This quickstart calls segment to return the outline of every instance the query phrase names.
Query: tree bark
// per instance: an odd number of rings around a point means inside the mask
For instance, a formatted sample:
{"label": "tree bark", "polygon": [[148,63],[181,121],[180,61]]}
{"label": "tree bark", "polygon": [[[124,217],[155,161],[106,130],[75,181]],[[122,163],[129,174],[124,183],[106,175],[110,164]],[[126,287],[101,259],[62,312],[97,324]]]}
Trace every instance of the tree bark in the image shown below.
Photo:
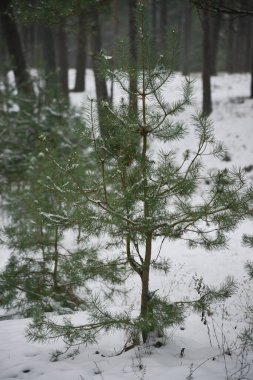
{"label": "tree bark", "polygon": [[59,24],[58,29],[58,34],[57,32],[58,42],[58,59],[59,73],[59,77],[61,85],[61,89],[63,94],[67,99],[68,95],[68,65],[67,44],[67,37],[65,29],[65,22],[63,21]]}
{"label": "tree bark", "polygon": [[211,53],[210,36],[210,15],[208,10],[203,9],[202,14],[203,39],[203,67],[202,71],[203,91],[203,102],[202,109],[203,115],[208,116],[212,111],[211,88],[211,56],[210,51]]}
{"label": "tree bark", "polygon": [[190,74],[191,66],[191,48],[192,26],[192,7],[189,1],[190,0],[184,0],[183,5],[183,40],[182,61],[182,74],[186,76]]}
{"label": "tree bark", "polygon": [[129,106],[130,112],[132,111],[136,116],[138,111],[137,88],[137,74],[136,69],[138,57],[137,50],[137,19],[136,21],[137,13],[137,0],[129,0],[128,4],[129,8],[129,41],[130,65],[132,69],[130,69],[129,88],[130,93],[129,98]]}
{"label": "tree bark", "polygon": [[[113,0],[113,15],[112,13],[113,21],[112,19],[113,25],[113,34],[114,36],[118,36],[119,32],[120,19],[119,14],[120,11],[119,6],[119,0]],[[113,70],[116,65],[116,59],[117,61],[116,54],[116,47],[115,42],[114,40],[112,47]],[[110,92],[110,103],[113,104],[114,94],[114,80],[112,77],[111,81]]]}
{"label": "tree bark", "polygon": [[252,47],[251,62],[251,85],[250,94],[250,98],[252,98],[253,100],[253,49]]}
{"label": "tree bark", "polygon": [[86,64],[87,56],[86,52],[87,46],[87,16],[86,11],[81,11],[80,15],[79,16],[78,39],[77,53],[76,66],[76,77],[74,91],[77,92],[81,92],[85,91],[85,76]]}
{"label": "tree bark", "polygon": [[161,52],[165,51],[166,47],[167,28],[167,0],[160,0],[160,26],[160,48]]}
{"label": "tree bark", "polygon": [[218,13],[218,14],[212,16],[211,19],[210,25],[211,29],[211,34],[210,32],[211,38],[211,75],[215,76],[216,74],[217,76],[217,60],[219,45],[220,37],[221,25],[222,17],[222,13]]}
{"label": "tree bark", "polygon": [[42,38],[44,65],[45,63],[45,72],[47,76],[49,76],[54,73],[55,75],[56,71],[56,66],[55,51],[54,38],[53,33],[51,28],[43,25],[42,30],[42,34],[43,38]]}
{"label": "tree bark", "polygon": [[157,34],[157,8],[158,10],[157,4],[157,0],[152,0],[151,3],[151,15],[152,35],[154,43],[154,55],[156,54],[157,50],[157,41],[158,43]]}
{"label": "tree bark", "polygon": [[10,6],[10,0],[1,0],[0,5],[1,21],[3,33],[8,49],[12,64],[18,90],[27,93],[25,94],[33,95],[33,89],[28,72],[24,53],[18,29],[15,21],[14,21],[12,9]]}
{"label": "tree bark", "polygon": [[[150,298],[149,287],[149,282],[150,266],[151,262],[152,246],[152,235],[146,237],[146,245],[145,258],[143,266],[143,270],[141,278],[142,282],[141,304],[141,311],[140,315],[144,320],[147,316],[149,310],[148,306]],[[144,328],[142,332],[142,338],[144,343],[147,341],[149,333],[153,330],[152,329],[148,330],[148,328]]]}
{"label": "tree bark", "polygon": [[100,131],[102,137],[106,137],[106,132],[103,127],[103,110],[101,106],[101,102],[104,101],[109,102],[108,92],[107,90],[106,81],[104,77],[100,72],[99,67],[98,56],[102,48],[102,44],[100,27],[98,10],[94,7],[90,14],[91,20],[91,37],[92,57],[92,61],[95,80],[96,94],[98,102],[98,112]]}

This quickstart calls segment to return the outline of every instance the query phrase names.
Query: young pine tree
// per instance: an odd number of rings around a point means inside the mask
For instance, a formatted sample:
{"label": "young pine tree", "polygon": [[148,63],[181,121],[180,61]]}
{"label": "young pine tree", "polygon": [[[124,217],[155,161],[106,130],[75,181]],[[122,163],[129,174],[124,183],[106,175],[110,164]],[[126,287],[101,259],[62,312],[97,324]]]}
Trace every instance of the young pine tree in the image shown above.
{"label": "young pine tree", "polygon": [[[93,342],[101,328],[122,328],[131,331],[137,343],[141,335],[144,343],[153,331],[163,332],[167,327],[180,322],[183,317],[183,303],[173,303],[154,292],[150,287],[150,275],[153,267],[165,271],[169,268],[167,261],[157,263],[153,247],[155,240],[163,241],[181,239],[187,241],[190,247],[200,246],[208,250],[223,248],[227,245],[227,233],[235,229],[237,224],[248,215],[248,200],[252,191],[246,185],[241,171],[220,170],[207,174],[203,162],[206,157],[222,157],[224,153],[223,147],[215,142],[211,121],[199,113],[192,117],[190,127],[180,120],[180,115],[191,102],[192,89],[190,80],[185,80],[181,99],[169,103],[164,96],[164,88],[173,79],[173,68],[170,63],[174,48],[170,46],[170,52],[155,58],[150,48],[151,44],[150,37],[145,34],[143,16],[141,16],[139,38],[139,63],[129,68],[123,50],[123,58],[117,70],[110,69],[110,59],[102,54],[105,75],[117,82],[126,99],[132,95],[137,95],[139,103],[137,113],[126,106],[124,99],[113,107],[107,102],[98,105],[103,111],[103,118],[97,116],[97,104],[94,100],[90,101],[88,122],[83,127],[83,135],[90,140],[89,159],[94,165],[84,186],[80,185],[80,177],[73,171],[62,170],[62,175],[69,178],[69,189],[74,192],[79,203],[86,202],[92,211],[92,216],[88,222],[99,224],[99,230],[106,233],[110,241],[109,247],[116,246],[121,256],[123,255],[133,274],[138,275],[140,282],[139,317],[133,319],[129,313],[112,314],[101,299],[96,298],[86,303],[92,322],[76,327],[68,319],[62,325],[56,324],[44,316],[34,321],[30,328],[29,335],[31,339],[46,339],[50,337],[62,335],[69,344],[76,342]],[[181,140],[183,146],[188,130],[195,130],[194,139],[181,155],[172,146]],[[218,291],[211,294],[209,301],[230,295],[233,285],[231,281]],[[128,89],[129,70],[137,76],[137,89],[135,94]],[[161,145],[159,153],[153,149],[153,143]],[[203,307],[206,296],[201,297],[199,305]],[[209,184],[205,191],[201,191],[206,180]]]}

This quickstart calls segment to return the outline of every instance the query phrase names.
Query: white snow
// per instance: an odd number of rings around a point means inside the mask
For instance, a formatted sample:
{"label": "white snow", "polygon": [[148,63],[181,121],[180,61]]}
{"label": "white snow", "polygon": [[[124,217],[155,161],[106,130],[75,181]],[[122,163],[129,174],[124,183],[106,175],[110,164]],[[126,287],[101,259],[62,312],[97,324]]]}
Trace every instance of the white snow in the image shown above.
{"label": "white snow", "polygon": [[[203,276],[204,282],[210,286],[220,284],[229,275],[233,275],[240,285],[237,294],[221,305],[215,305],[212,309],[212,314],[207,319],[208,325],[202,324],[200,315],[192,314],[187,317],[183,326],[168,331],[168,337],[165,346],[158,348],[151,346],[140,347],[117,356],[114,354],[121,350],[126,340],[123,332],[103,333],[96,345],[80,346],[79,355],[73,356],[65,354],[55,362],[50,362],[50,352],[64,346],[61,341],[44,344],[28,342],[25,337],[25,330],[29,320],[19,319],[0,321],[0,380],[14,379],[45,380],[89,380],[93,379],[116,380],[123,379],[170,380],[192,379],[196,380],[253,379],[253,355],[244,356],[240,349],[237,336],[245,324],[245,306],[253,301],[252,288],[245,274],[244,265],[247,260],[253,260],[253,250],[241,246],[242,233],[252,233],[252,222],[248,221],[241,224],[237,230],[230,236],[230,246],[228,250],[213,252],[206,252],[202,249],[189,250],[181,241],[164,243],[160,256],[170,258],[172,267],[168,276],[154,272],[151,279],[151,289],[159,289],[160,294],[169,295],[172,300],[178,301],[187,296],[192,297],[194,293],[192,284],[194,275]],[[206,166],[210,169],[218,167],[246,167],[253,164],[253,100],[248,99],[250,84],[250,76],[246,74],[221,74],[212,80],[214,110],[212,117],[216,137],[225,143],[231,158],[231,162],[221,162],[209,159]],[[95,97],[95,92],[92,71],[87,71],[87,93],[71,93],[71,102],[76,105],[84,104],[88,96]],[[126,285],[135,290],[129,293],[127,300],[115,306],[125,308],[131,305],[138,311],[138,301],[139,280],[132,277]],[[178,73],[166,90],[166,99],[176,99],[181,91],[182,77]],[[200,75],[193,75],[197,78],[194,87],[195,106],[185,116],[189,124],[189,117],[193,110],[201,107],[201,82]],[[75,323],[83,323],[86,317],[85,313],[79,312],[75,314]],[[8,252],[2,248],[0,258],[0,267],[5,265]],[[227,349],[229,345],[232,355],[222,355],[223,348]],[[74,81],[74,71],[70,69],[70,89]],[[247,173],[249,181],[253,181],[253,170]],[[242,374],[248,370],[248,364],[252,364],[247,375],[243,378]],[[186,144],[191,144],[191,134],[186,138]],[[115,93],[119,101],[121,94],[116,88]],[[159,250],[159,241],[155,244],[156,254]],[[180,358],[181,348],[185,348],[184,353]],[[162,148],[154,143],[154,149]]]}

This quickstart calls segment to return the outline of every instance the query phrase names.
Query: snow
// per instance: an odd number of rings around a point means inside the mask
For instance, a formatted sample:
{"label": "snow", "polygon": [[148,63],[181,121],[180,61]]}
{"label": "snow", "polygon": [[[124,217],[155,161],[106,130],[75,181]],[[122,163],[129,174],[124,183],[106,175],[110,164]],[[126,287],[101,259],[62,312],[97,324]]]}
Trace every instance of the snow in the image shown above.
{"label": "snow", "polygon": [[[115,380],[121,379],[170,380],[192,379],[196,380],[253,379],[253,356],[251,352],[247,357],[241,350],[237,335],[245,324],[245,306],[253,301],[252,288],[245,273],[244,266],[247,260],[253,260],[252,249],[241,246],[241,238],[243,233],[252,233],[252,222],[247,221],[241,224],[237,230],[231,234],[229,250],[206,252],[201,248],[190,250],[180,241],[164,243],[161,252],[161,258],[171,258],[171,270],[168,275],[155,272],[151,279],[151,289],[159,289],[159,293],[170,296],[171,300],[178,301],[187,296],[194,297],[193,284],[193,276],[203,277],[205,283],[210,286],[220,285],[229,274],[239,282],[237,294],[222,304],[213,306],[211,315],[207,317],[207,325],[202,324],[200,315],[192,314],[186,318],[184,325],[170,330],[165,345],[159,348],[149,345],[134,349],[118,356],[114,355],[121,350],[126,340],[123,332],[103,333],[95,345],[79,346],[79,354],[74,356],[67,352],[55,362],[50,361],[50,353],[56,349],[61,349],[64,344],[60,341],[43,344],[28,342],[25,336],[25,332],[29,319],[0,320],[0,380],[14,379],[45,380],[90,380],[94,379]],[[207,159],[206,165],[211,170],[217,167],[248,167],[253,164],[253,101],[248,98],[251,77],[247,74],[238,74],[230,75],[223,73],[212,79],[214,111],[212,115],[215,137],[226,144],[231,161],[226,162]],[[117,303],[114,308],[126,308],[132,306],[134,310],[138,310],[138,301],[139,279],[131,278],[125,286],[136,290],[129,292],[127,299]],[[84,105],[88,97],[95,97],[94,81],[92,72],[88,70],[86,79],[87,89],[86,93],[70,93],[71,100],[76,106]],[[195,106],[186,113],[185,117],[190,126],[190,116],[195,108],[201,108],[201,75],[194,75],[195,82],[194,87]],[[173,99],[180,97],[182,76],[177,74],[165,91],[166,98]],[[75,323],[84,323],[86,316],[85,312],[79,312],[74,315]],[[8,253],[6,249],[1,248],[0,263],[1,268],[5,265]],[[70,89],[74,82],[74,71],[70,70]],[[244,378],[240,371],[247,372],[247,364],[251,364],[248,374]],[[185,144],[191,146],[191,133],[186,138]],[[224,354],[222,349],[231,348],[232,355]],[[154,246],[156,251],[154,257],[159,251],[160,245],[158,240]],[[248,171],[247,176],[250,182],[253,178],[253,171]],[[118,101],[122,95],[116,87],[115,92]],[[158,150],[162,148],[154,142],[153,149]],[[180,355],[181,349],[185,347],[184,354]],[[180,145],[175,147],[181,152]],[[54,218],[56,215],[47,215]]]}

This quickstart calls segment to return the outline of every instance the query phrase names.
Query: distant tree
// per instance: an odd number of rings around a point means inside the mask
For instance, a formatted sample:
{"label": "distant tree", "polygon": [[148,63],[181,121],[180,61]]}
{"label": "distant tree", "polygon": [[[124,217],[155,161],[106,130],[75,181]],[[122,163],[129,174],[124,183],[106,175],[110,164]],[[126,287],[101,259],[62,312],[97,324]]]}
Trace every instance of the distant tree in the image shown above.
{"label": "distant tree", "polygon": [[160,0],[159,5],[159,35],[160,47],[160,51],[164,51],[167,44],[166,42],[168,31],[168,19],[167,15],[168,9],[168,1],[164,0]]}
{"label": "distant tree", "polygon": [[68,63],[67,42],[67,36],[65,28],[66,28],[66,23],[65,21],[61,21],[58,25],[57,32],[57,40],[58,60],[57,65],[59,68],[59,76],[61,87],[62,93],[67,99],[68,95]]}
{"label": "distant tree", "polygon": [[[232,16],[240,17],[247,16],[251,17],[251,22],[252,24],[253,12],[253,2],[250,0],[222,0],[224,1],[216,0],[190,0],[197,8],[212,12],[216,14],[220,13]],[[233,35],[234,34],[230,34],[229,41],[229,51],[228,55],[229,71],[233,71],[233,61],[235,57],[231,55],[233,44]],[[239,44],[240,48],[244,45],[241,41],[241,35],[239,38]],[[249,63],[250,60],[248,56],[248,53],[244,53]],[[242,23],[244,29],[245,23],[245,19]],[[253,81],[253,77],[251,77],[251,82]],[[234,56],[238,57],[238,53]],[[231,18],[231,25],[233,22]],[[232,28],[230,32],[232,33]]]}
{"label": "distant tree", "polygon": [[137,45],[137,38],[138,34],[137,29],[137,14],[138,4],[137,0],[131,0],[128,2],[129,14],[129,57],[130,61],[129,78],[129,107],[136,115],[138,110],[137,87],[137,78],[135,69],[136,63],[138,59],[137,50],[138,50]]}
{"label": "distant tree", "polygon": [[13,10],[11,6],[11,0],[2,0],[0,3],[0,12],[2,28],[5,39],[8,49],[12,65],[16,80],[16,83],[19,90],[25,92],[30,95],[34,94],[33,93],[33,89],[27,69],[25,57],[23,50],[19,32],[14,17]]}
{"label": "distant tree", "polygon": [[212,112],[211,88],[211,39],[210,18],[210,14],[208,10],[204,9],[202,11],[202,17],[203,39],[203,66],[202,71],[203,95],[203,99],[202,110],[203,114],[208,115]]}
{"label": "distant tree", "polygon": [[253,14],[253,4],[251,0],[223,0],[222,2],[219,0],[189,0],[198,8],[208,10],[212,12],[217,13],[221,12],[222,13],[236,16],[241,15],[243,16],[248,15],[252,16]]}
{"label": "distant tree", "polygon": [[[211,75],[217,75],[217,58],[219,46],[221,30],[222,22],[222,13],[218,13],[214,15],[211,15],[210,24],[210,29],[211,29],[210,33],[211,43],[210,41],[211,52],[210,56],[211,62]],[[223,0],[220,1],[221,4]]]}
{"label": "distant tree", "polygon": [[87,11],[84,10],[83,9],[78,17],[78,33],[77,40],[78,44],[77,46],[76,69],[76,75],[74,91],[79,92],[81,92],[85,90],[85,76],[87,56],[87,34],[88,26]]}
{"label": "distant tree", "polygon": [[[90,14],[91,26],[91,39],[92,59],[92,63],[94,72],[96,92],[96,96],[99,102],[109,102],[109,97],[105,78],[100,68],[100,61],[99,57],[102,50],[102,46],[101,31],[99,19],[99,10],[94,6],[90,11],[89,16]],[[100,122],[101,135],[104,135],[104,131],[102,121],[103,116],[102,115],[103,111],[99,104],[98,106],[99,108],[99,115],[98,115]]]}
{"label": "distant tree", "polygon": [[253,50],[252,48],[251,63],[251,93],[250,97],[253,98]]}
{"label": "distant tree", "polygon": [[182,45],[183,43],[182,50],[182,74],[184,75],[188,75],[190,74],[191,66],[191,49],[192,27],[192,6],[189,1],[190,0],[184,0],[182,4],[183,8],[182,17],[183,40]]}
{"label": "distant tree", "polygon": [[46,76],[51,76],[51,75],[56,73],[56,63],[54,33],[51,27],[47,25],[43,25],[42,28],[42,39],[43,55],[45,67],[45,72]]}

